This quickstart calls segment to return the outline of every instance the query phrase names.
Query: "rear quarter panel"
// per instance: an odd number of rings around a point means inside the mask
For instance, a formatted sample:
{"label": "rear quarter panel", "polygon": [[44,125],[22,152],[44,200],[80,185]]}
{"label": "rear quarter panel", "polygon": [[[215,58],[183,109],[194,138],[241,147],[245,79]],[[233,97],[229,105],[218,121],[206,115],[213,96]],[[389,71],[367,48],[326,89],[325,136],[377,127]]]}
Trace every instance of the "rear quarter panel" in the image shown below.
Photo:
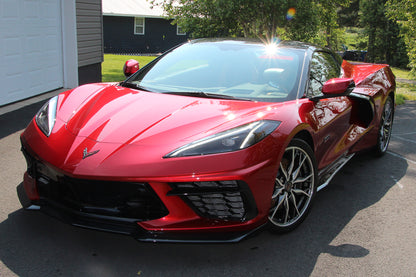
{"label": "rear quarter panel", "polygon": [[375,145],[377,141],[377,136],[380,124],[381,117],[386,98],[392,96],[394,102],[394,95],[396,87],[395,77],[388,64],[351,63],[351,62],[343,61],[342,67],[344,71],[344,77],[349,78],[353,78],[356,85],[356,87],[353,92],[357,94],[369,96],[374,105],[374,117],[368,128],[365,138],[358,143],[351,151],[354,152],[369,148]]}

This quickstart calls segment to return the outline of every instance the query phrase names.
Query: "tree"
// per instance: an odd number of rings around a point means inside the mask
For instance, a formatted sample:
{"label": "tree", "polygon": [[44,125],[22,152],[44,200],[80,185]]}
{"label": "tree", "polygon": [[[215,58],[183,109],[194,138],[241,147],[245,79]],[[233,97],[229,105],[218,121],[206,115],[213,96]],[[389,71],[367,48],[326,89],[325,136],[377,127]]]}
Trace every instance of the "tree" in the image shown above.
{"label": "tree", "polygon": [[296,9],[295,15],[293,19],[286,19],[281,26],[284,30],[283,37],[291,40],[304,41],[311,41],[316,34],[319,30],[320,21],[319,20],[319,10],[316,2],[312,1],[304,0],[300,0],[296,1],[287,1],[292,3],[287,7]]}
{"label": "tree", "polygon": [[[301,0],[261,0],[257,1],[247,0],[165,0],[159,1],[151,0],[152,5],[161,5],[167,13],[167,16],[174,19],[174,23],[178,24],[186,31],[191,33],[193,37],[206,37],[233,36],[256,37],[270,39],[278,35],[282,35],[291,39],[308,40],[316,34],[318,25],[316,5],[313,1]],[[296,13],[292,16],[288,16],[288,10],[292,8]],[[279,26],[282,33],[276,34]]]}
{"label": "tree", "polygon": [[405,50],[403,47],[403,41],[399,34],[400,29],[396,22],[389,19],[386,15],[386,5],[387,0],[360,0],[361,19],[361,23],[365,30],[368,36],[368,46],[367,61],[372,62],[383,62],[391,64],[389,65],[404,67],[407,63],[407,55]]}
{"label": "tree", "polygon": [[191,33],[193,37],[210,37],[221,36],[242,35],[242,30],[233,15],[237,10],[234,1],[220,1],[198,0],[165,0],[161,2],[151,1],[152,5],[161,5],[166,12],[168,17],[174,19],[174,22],[181,26],[186,32]]}
{"label": "tree", "polygon": [[409,64],[413,77],[416,78],[416,4],[414,0],[388,0],[386,4],[386,13],[389,18],[393,19],[401,26],[400,30],[405,42],[410,63]]}
{"label": "tree", "polygon": [[338,35],[337,28],[339,27],[337,21],[338,14],[337,13],[338,8],[345,7],[349,5],[351,1],[349,0],[321,0],[317,1],[322,29],[324,30],[326,38],[326,46],[333,49],[337,48]]}
{"label": "tree", "polygon": [[339,26],[348,27],[359,27],[359,19],[360,1],[358,0],[351,0],[348,6],[341,6],[337,11],[337,22]]}
{"label": "tree", "polygon": [[377,41],[380,35],[380,31],[384,31],[384,27],[386,22],[386,18],[384,14],[384,4],[386,0],[365,0],[360,2],[361,20],[361,24],[365,29],[366,33],[368,36],[367,61],[373,62],[381,56],[377,51],[377,46],[376,48]]}

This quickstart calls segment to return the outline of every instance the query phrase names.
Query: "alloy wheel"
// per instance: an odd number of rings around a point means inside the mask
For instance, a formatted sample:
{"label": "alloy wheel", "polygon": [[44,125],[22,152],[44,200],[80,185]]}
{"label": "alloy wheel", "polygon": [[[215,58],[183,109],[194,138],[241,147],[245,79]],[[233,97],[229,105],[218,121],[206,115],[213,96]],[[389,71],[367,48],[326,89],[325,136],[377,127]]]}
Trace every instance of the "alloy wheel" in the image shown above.
{"label": "alloy wheel", "polygon": [[316,176],[314,162],[312,155],[301,145],[291,145],[285,150],[275,182],[274,191],[272,197],[272,205],[269,214],[269,220],[278,231],[289,231],[298,225],[304,218],[310,205],[315,192],[315,185]]}
{"label": "alloy wheel", "polygon": [[380,130],[379,133],[379,143],[380,151],[384,153],[387,149],[390,140],[392,128],[393,120],[393,104],[391,100],[391,98],[388,98],[385,104],[382,115],[381,120]]}

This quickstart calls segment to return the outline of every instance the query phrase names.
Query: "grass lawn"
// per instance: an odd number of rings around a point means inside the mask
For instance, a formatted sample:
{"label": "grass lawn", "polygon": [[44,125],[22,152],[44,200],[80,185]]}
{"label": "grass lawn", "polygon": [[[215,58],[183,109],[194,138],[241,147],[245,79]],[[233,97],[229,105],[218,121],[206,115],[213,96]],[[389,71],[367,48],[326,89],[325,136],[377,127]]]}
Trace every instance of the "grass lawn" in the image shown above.
{"label": "grass lawn", "polygon": [[147,64],[155,58],[155,56],[136,56],[122,55],[104,54],[104,61],[102,64],[102,82],[118,82],[122,81],[126,78],[123,73],[123,67],[125,62],[130,59],[134,59],[138,61],[140,68]]}
{"label": "grass lawn", "polygon": [[403,104],[405,100],[416,100],[416,84],[413,84],[401,82],[397,82],[396,93],[396,101],[398,105]]}
{"label": "grass lawn", "polygon": [[[140,56],[120,55],[104,54],[104,61],[102,64],[102,82],[118,82],[122,81],[126,78],[123,73],[123,67],[126,60],[132,59],[136,59],[139,63],[140,67],[142,67],[157,57],[153,56]],[[397,82],[397,87],[396,91],[397,97],[397,104],[403,104],[405,100],[416,100],[416,83]],[[396,68],[392,68],[393,72],[397,78],[406,79],[410,80],[409,71]]]}
{"label": "grass lawn", "polygon": [[[396,101],[398,105],[403,104],[405,100],[416,100],[416,81],[412,82],[397,81],[396,94]],[[392,70],[396,77],[397,78],[409,80],[411,79],[408,70],[405,70],[396,68],[392,68]]]}
{"label": "grass lawn", "polygon": [[396,77],[397,78],[406,79],[410,79],[411,77],[409,73],[411,72],[408,70],[398,68],[394,67],[391,67],[392,70]]}

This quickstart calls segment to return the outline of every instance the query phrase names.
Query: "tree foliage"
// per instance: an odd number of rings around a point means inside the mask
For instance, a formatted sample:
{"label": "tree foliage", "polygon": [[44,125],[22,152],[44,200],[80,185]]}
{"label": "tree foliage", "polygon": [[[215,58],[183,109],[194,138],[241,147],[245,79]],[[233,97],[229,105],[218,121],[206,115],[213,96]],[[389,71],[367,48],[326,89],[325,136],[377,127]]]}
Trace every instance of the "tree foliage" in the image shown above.
{"label": "tree foliage", "polygon": [[360,1],[358,0],[351,0],[349,4],[338,8],[337,13],[337,21],[339,26],[350,27],[359,27],[359,21]]}
{"label": "tree foliage", "polygon": [[330,48],[337,48],[338,40],[338,35],[340,35],[336,31],[339,26],[337,22],[338,15],[337,13],[337,9],[342,7],[346,7],[350,4],[350,0],[318,0],[317,3],[319,9],[320,19],[320,23],[321,27],[324,31],[326,36],[326,45]]}
{"label": "tree foliage", "polygon": [[[351,26],[364,28],[367,37],[368,61],[384,61],[396,66],[402,66],[408,63],[404,42],[405,40],[414,73],[416,70],[416,55],[415,28],[416,4],[414,0],[274,0],[149,0],[154,5],[158,5],[163,7],[168,18],[173,19],[173,24],[178,24],[194,38],[205,37],[258,37],[265,40],[276,38],[314,42],[339,51],[345,40],[345,29],[339,27]],[[403,38],[398,35],[401,31]]]}
{"label": "tree foliage", "polygon": [[[154,5],[161,5],[167,13],[167,16],[174,19],[174,23],[178,24],[182,27],[194,37],[208,37],[233,36],[256,37],[265,38],[269,39],[281,35],[293,40],[309,40],[315,35],[318,30],[319,24],[319,11],[315,1],[301,0],[261,0],[257,1],[247,0],[172,0],[154,1],[150,1]],[[280,29],[280,33],[276,32]]]}
{"label": "tree foliage", "polygon": [[399,34],[400,32],[400,28],[395,21],[389,19],[386,15],[387,10],[385,5],[387,0],[360,0],[361,19],[361,23],[365,30],[368,36],[368,43],[367,47],[368,51],[367,56],[367,61],[372,62],[384,62],[394,66],[404,66],[408,63],[406,50],[402,39]]}
{"label": "tree foliage", "polygon": [[409,66],[411,70],[412,75],[416,78],[416,2],[413,0],[388,0],[386,4],[386,13],[390,18],[395,20],[401,26],[400,30],[405,42],[407,48],[409,60],[410,61]]}

